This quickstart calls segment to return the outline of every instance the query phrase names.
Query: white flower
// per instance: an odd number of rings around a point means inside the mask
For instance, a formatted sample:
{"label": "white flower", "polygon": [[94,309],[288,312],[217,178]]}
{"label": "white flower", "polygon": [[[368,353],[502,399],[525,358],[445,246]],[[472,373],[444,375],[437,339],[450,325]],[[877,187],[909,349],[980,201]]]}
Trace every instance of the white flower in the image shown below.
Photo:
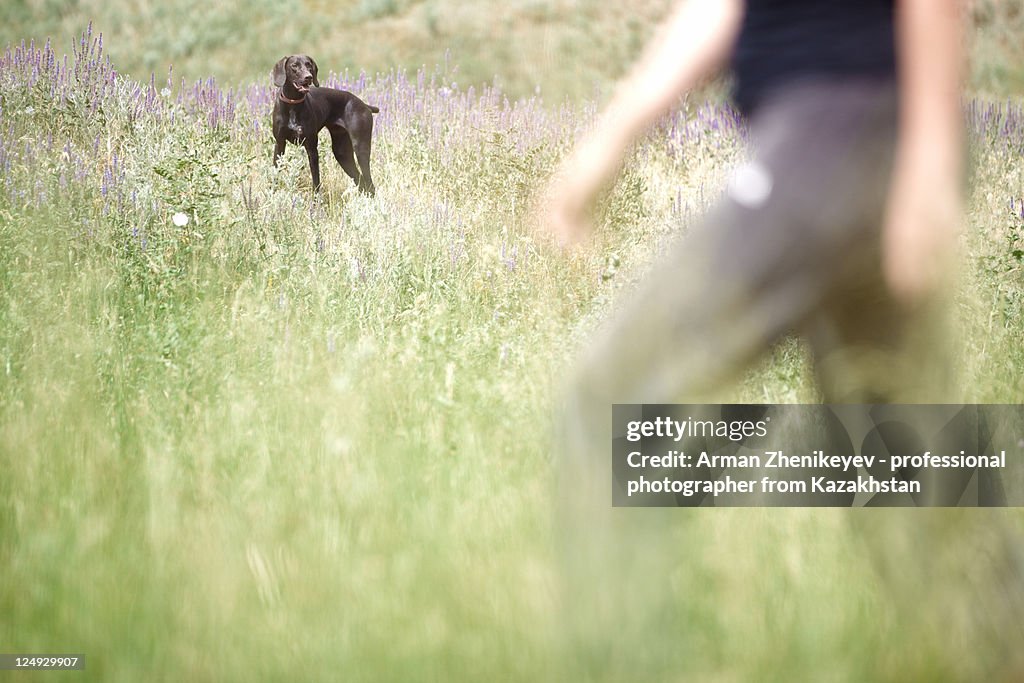
{"label": "white flower", "polygon": [[188,214],[181,212],[176,212],[172,217],[172,221],[175,226],[179,227],[183,227],[187,226],[190,220]]}

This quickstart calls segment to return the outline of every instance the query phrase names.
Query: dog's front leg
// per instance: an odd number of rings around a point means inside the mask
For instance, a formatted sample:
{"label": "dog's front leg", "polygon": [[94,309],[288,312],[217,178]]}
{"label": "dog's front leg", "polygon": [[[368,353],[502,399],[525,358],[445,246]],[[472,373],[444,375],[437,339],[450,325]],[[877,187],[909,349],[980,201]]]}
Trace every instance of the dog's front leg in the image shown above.
{"label": "dog's front leg", "polygon": [[321,186],[320,178],[319,157],[317,142],[315,138],[311,141],[307,140],[304,144],[308,155],[313,187],[314,191],[319,191]]}
{"label": "dog's front leg", "polygon": [[274,140],[273,147],[273,164],[274,166],[278,165],[278,161],[285,153],[285,138],[279,137]]}

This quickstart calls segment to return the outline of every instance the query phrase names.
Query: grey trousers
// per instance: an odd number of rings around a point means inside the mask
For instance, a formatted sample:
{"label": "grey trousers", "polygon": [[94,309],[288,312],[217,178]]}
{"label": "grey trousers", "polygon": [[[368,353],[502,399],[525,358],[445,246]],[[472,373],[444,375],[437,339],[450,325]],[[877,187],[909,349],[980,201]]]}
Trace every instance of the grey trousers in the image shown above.
{"label": "grey trousers", "polygon": [[[823,398],[832,403],[954,403],[944,349],[931,315],[906,311],[888,293],[881,271],[880,235],[896,141],[897,97],[891,82],[806,82],[786,89],[764,104],[750,122],[752,160],[736,172],[717,208],[672,247],[583,353],[563,422],[562,515],[569,627],[584,661],[604,672],[615,668],[609,659],[627,631],[641,633],[658,614],[660,575],[692,553],[658,544],[667,525],[684,524],[700,511],[611,509],[611,406],[615,403],[699,403],[739,373],[783,335],[798,331],[809,342]],[[960,643],[978,640],[977,665],[965,666],[964,681],[991,674],[1010,660],[1009,652],[1024,640],[1020,619],[1023,571],[1000,510],[860,510],[847,512],[901,603],[900,616],[943,619],[939,606],[965,603],[972,614]],[[649,680],[678,678],[670,654],[632,649],[621,666]],[[590,671],[583,678],[610,678]]]}
{"label": "grey trousers", "polygon": [[[879,238],[896,136],[896,99],[893,87],[868,81],[842,85],[808,84],[792,88],[765,104],[750,123],[754,159],[734,173],[724,198],[705,220],[677,243],[589,349],[581,375],[582,389],[621,403],[695,401],[737,373],[784,333],[801,330],[811,342],[827,402],[885,402],[913,392],[895,378],[907,374],[885,359],[899,349],[910,320],[886,291],[880,271]],[[844,361],[856,361],[856,367],[840,369]]]}

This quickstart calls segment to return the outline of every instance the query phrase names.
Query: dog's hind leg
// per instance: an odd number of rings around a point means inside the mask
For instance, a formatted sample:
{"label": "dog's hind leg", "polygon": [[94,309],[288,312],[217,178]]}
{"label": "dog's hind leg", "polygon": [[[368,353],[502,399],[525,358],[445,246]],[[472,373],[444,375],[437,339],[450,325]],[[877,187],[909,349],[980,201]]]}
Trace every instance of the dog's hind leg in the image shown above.
{"label": "dog's hind leg", "polygon": [[369,163],[370,159],[371,138],[369,129],[364,134],[354,138],[353,142],[355,151],[355,156],[358,163],[359,171],[359,175],[358,186],[359,190],[371,196],[375,195],[375,188],[371,176]]}
{"label": "dog's hind leg", "polygon": [[346,173],[352,180],[358,184],[360,179],[360,174],[355,162],[352,143],[348,132],[343,126],[331,125],[327,127],[332,141],[332,150],[336,159]]}

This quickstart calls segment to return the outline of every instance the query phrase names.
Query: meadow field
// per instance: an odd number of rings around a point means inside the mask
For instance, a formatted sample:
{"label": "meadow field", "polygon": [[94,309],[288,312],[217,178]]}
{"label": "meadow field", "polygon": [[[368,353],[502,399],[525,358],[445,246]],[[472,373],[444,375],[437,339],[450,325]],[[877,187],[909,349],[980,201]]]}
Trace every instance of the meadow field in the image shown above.
{"label": "meadow field", "polygon": [[[553,427],[575,352],[662,247],[714,201],[730,168],[745,157],[743,126],[727,104],[688,99],[643,142],[600,209],[598,237],[584,249],[566,255],[537,234],[537,218],[549,172],[594,117],[599,100],[563,88],[552,98],[525,81],[511,89],[477,83],[441,54],[422,69],[340,70],[321,57],[321,84],[349,89],[381,108],[374,135],[375,198],[361,197],[323,149],[324,193],[312,197],[305,153],[291,146],[279,169],[271,168],[269,71],[280,50],[228,81],[169,74],[120,76],[112,41],[90,28],[70,42],[13,42],[0,57],[0,651],[85,653],[84,673],[0,673],[2,680],[177,681],[558,681],[647,679],[625,661],[599,670],[579,666],[563,634],[553,509],[556,496]],[[842,510],[711,509],[679,513],[664,534],[682,553],[666,603],[677,617],[656,633],[621,635],[622,652],[670,647],[680,681],[962,681],[977,675],[972,646],[945,638],[959,625],[907,623],[897,612]],[[973,170],[963,244],[964,266],[955,302],[964,401],[1020,403],[1024,386],[1024,106],[1010,94],[1020,65],[1010,63],[965,97]],[[724,401],[781,403],[817,400],[803,346],[787,339],[720,398]],[[1019,512],[992,513],[1020,526]],[[413,5],[363,1],[365,8]]]}
{"label": "meadow field", "polygon": [[[224,83],[237,84],[263,78],[281,55],[307,52],[334,70],[364,70],[370,74],[402,68],[412,71],[448,61],[463,86],[497,83],[511,98],[527,97],[539,91],[549,103],[558,104],[564,97],[576,102],[592,99],[625,71],[675,0],[631,0],[628,4],[589,0],[296,0],[287,4],[268,0],[235,0],[212,3],[188,0],[8,0],[0,5],[0,47],[34,38],[40,46],[48,37],[64,50],[90,21],[108,38],[107,52],[120,73],[145,81],[150,73],[165,74],[172,65],[176,74],[191,81],[213,77]],[[972,24],[971,90],[996,97],[1024,91],[1024,2],[1020,0],[963,0]]]}

